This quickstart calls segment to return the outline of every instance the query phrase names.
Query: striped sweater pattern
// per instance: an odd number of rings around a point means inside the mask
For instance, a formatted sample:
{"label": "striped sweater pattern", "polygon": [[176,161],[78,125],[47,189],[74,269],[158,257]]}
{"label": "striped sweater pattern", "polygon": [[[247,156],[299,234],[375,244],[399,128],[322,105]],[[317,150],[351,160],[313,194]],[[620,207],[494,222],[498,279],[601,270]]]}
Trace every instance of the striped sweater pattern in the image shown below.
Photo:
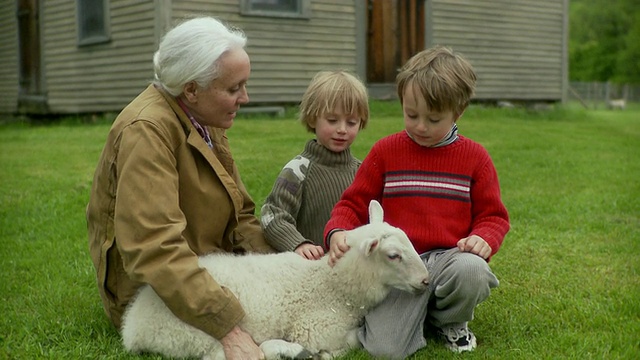
{"label": "striped sweater pattern", "polygon": [[471,178],[467,176],[447,173],[416,171],[405,171],[393,171],[386,174],[385,186],[383,194],[383,197],[402,197],[423,196],[461,201],[466,202],[470,202],[470,198]]}

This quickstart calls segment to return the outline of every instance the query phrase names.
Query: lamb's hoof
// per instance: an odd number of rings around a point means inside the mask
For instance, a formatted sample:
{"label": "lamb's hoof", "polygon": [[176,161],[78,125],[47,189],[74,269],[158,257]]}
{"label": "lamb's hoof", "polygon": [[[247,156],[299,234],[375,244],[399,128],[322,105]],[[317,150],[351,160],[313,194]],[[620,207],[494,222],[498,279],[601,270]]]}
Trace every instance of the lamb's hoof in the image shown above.
{"label": "lamb's hoof", "polygon": [[308,349],[303,349],[301,352],[296,355],[293,359],[315,359],[314,354],[307,350]]}
{"label": "lamb's hoof", "polygon": [[301,359],[306,360],[322,360],[331,359],[332,357],[328,352],[324,351],[322,351],[318,353],[313,353],[305,349],[299,353],[294,357],[286,358],[286,360],[297,360]]}
{"label": "lamb's hoof", "polygon": [[297,343],[292,343],[279,339],[270,339],[259,345],[268,360],[273,359],[315,359],[314,354],[306,349],[301,345]]}

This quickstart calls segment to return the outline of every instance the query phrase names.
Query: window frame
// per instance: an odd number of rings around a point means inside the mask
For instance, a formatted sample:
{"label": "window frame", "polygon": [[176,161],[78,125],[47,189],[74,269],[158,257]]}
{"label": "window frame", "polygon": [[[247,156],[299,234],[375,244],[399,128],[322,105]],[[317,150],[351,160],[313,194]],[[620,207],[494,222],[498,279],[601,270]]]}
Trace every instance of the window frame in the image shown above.
{"label": "window frame", "polygon": [[252,0],[241,0],[240,7],[240,14],[246,16],[268,17],[287,18],[292,18],[309,19],[311,16],[311,0],[296,0],[298,4],[298,10],[297,12],[261,10],[257,10],[252,8]]}
{"label": "window frame", "polygon": [[107,43],[111,40],[110,25],[110,21],[109,0],[93,0],[102,2],[102,9],[103,27],[97,31],[99,34],[88,35],[86,29],[83,25],[85,19],[86,13],[82,13],[85,8],[80,4],[84,3],[86,7],[86,0],[76,0],[76,21],[77,43],[79,47],[97,44]]}

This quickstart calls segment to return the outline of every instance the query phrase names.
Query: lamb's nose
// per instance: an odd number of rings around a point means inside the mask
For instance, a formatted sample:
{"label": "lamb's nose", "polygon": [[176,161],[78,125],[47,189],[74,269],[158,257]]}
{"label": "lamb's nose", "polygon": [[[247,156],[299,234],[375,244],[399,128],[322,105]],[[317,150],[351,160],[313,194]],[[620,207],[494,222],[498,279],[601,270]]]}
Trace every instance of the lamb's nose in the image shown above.
{"label": "lamb's nose", "polygon": [[423,279],[422,283],[425,287],[429,285],[429,280],[430,279],[426,278],[424,279]]}

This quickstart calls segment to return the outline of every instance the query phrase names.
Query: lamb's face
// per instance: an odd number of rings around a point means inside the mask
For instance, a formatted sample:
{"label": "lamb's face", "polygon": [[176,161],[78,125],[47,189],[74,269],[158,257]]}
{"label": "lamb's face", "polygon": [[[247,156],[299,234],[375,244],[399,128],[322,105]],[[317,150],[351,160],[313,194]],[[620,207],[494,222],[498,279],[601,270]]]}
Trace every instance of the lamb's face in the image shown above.
{"label": "lamb's face", "polygon": [[[359,233],[359,252],[364,255],[372,266],[373,271],[376,271],[383,284],[404,291],[415,293],[420,293],[426,291],[428,284],[428,271],[406,235],[402,230],[385,224],[366,225],[359,230],[368,230]],[[346,238],[354,240],[355,234],[348,234]]]}
{"label": "lamb's face", "polygon": [[350,257],[361,256],[357,265],[363,271],[375,274],[379,282],[383,285],[414,293],[420,293],[426,291],[428,284],[428,271],[405,233],[400,229],[390,225],[384,221],[384,210],[378,201],[371,200],[369,206],[369,215],[370,223],[347,232],[347,244],[353,248],[357,248],[360,251],[349,250],[345,256]]}

